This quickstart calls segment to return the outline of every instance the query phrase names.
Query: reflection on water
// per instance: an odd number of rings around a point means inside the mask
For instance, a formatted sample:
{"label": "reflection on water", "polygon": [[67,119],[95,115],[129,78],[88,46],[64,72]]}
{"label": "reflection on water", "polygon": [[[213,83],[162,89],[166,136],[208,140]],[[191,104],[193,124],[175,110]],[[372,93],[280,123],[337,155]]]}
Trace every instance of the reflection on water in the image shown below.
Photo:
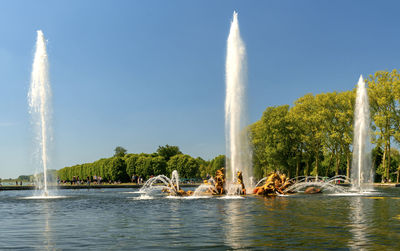
{"label": "reflection on water", "polygon": [[51,216],[49,208],[49,204],[46,202],[45,201],[42,205],[43,213],[44,217],[44,221],[43,242],[44,249],[48,250],[52,250],[55,248],[55,244],[53,242],[52,233],[50,223],[50,218]]}
{"label": "reflection on water", "polygon": [[219,197],[203,197],[188,199],[180,199],[155,196],[150,199],[138,199],[142,194],[133,194],[131,189],[75,190],[63,190],[59,192],[64,198],[42,200],[22,199],[34,195],[29,191],[16,191],[0,192],[0,249],[36,249],[40,250],[69,249],[103,249],[124,250],[155,249],[162,250],[169,249],[196,250],[204,248],[221,249],[303,249],[307,250],[318,249],[360,249],[367,248],[383,250],[397,248],[400,237],[400,199],[400,189],[381,189],[379,196],[362,197],[357,196],[295,195],[287,197],[266,198],[253,196],[247,196],[240,199],[219,199]]}
{"label": "reflection on water", "polygon": [[354,249],[359,249],[363,247],[367,247],[368,241],[367,234],[368,236],[368,225],[366,213],[371,208],[371,204],[374,200],[367,200],[361,197],[355,197],[351,202],[350,218],[349,221],[353,223],[350,224],[350,231],[353,237],[349,241],[349,246]]}
{"label": "reflection on water", "polygon": [[250,247],[251,245],[251,240],[249,237],[253,235],[248,231],[252,229],[251,227],[252,225],[252,217],[247,217],[240,208],[243,206],[244,201],[240,200],[236,200],[234,201],[230,201],[226,206],[225,210],[226,212],[224,222],[221,222],[223,228],[226,245],[234,249]]}

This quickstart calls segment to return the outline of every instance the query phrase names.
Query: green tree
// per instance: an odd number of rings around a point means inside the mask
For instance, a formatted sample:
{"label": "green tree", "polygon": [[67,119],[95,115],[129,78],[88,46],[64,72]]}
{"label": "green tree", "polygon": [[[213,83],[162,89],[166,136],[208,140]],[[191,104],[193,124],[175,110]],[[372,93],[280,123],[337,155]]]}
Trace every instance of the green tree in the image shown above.
{"label": "green tree", "polygon": [[[308,168],[308,166],[311,159],[311,153],[314,155],[315,165],[312,175],[318,175],[318,170],[320,159],[320,153],[322,149],[322,143],[324,135],[323,127],[324,117],[324,113],[321,108],[319,104],[322,97],[321,95],[306,94],[306,95],[302,97],[295,101],[295,105],[292,107],[291,111],[295,119],[295,120],[299,122],[299,126],[303,129],[303,133],[301,134],[302,140],[305,145],[305,149],[308,149],[308,154],[305,155],[310,157],[306,159],[306,164]],[[307,176],[309,171],[307,167],[306,172]]]}
{"label": "green tree", "polygon": [[209,165],[209,161],[207,161],[201,158],[201,157],[197,157],[199,158],[196,158],[196,160],[199,165],[198,174],[197,172],[196,176],[201,177],[206,177],[207,171],[207,169]]}
{"label": "green tree", "polygon": [[216,171],[217,170],[223,167],[225,167],[226,158],[225,155],[220,155],[209,161],[200,160],[202,161],[197,160],[200,158],[195,159],[198,161],[199,165],[200,173],[197,175],[200,177],[205,178],[208,176],[206,175],[213,176],[214,176]]}
{"label": "green tree", "polygon": [[150,163],[152,170],[152,175],[158,176],[156,175],[164,174],[165,176],[166,172],[167,163],[164,158],[164,157],[161,156],[151,157],[151,163]]}
{"label": "green tree", "polygon": [[319,94],[318,104],[321,116],[324,118],[322,125],[323,139],[322,143],[324,152],[326,156],[325,165],[325,177],[334,173],[339,176],[340,165],[344,155],[349,158],[350,147],[352,140],[353,130],[354,98],[354,92],[344,92],[340,93],[332,92],[334,93]]}
{"label": "green tree", "polygon": [[117,146],[114,150],[115,152],[114,157],[124,157],[127,152],[128,151],[124,148],[120,146]]}
{"label": "green tree", "polygon": [[253,162],[253,166],[254,176],[259,179],[267,175],[266,170],[268,164],[266,151],[266,147],[267,141],[266,142],[267,133],[266,126],[261,119],[250,126],[253,157],[252,158]]}
{"label": "green tree", "polygon": [[384,177],[390,180],[391,146],[391,141],[392,137],[397,136],[399,121],[399,110],[397,97],[398,90],[395,88],[399,86],[400,76],[395,69],[391,72],[383,71],[379,71],[369,77],[366,81],[369,87],[369,98],[371,107],[371,111],[374,125],[376,128],[375,133],[377,137],[374,143],[378,145],[383,145],[384,150],[382,163],[382,167],[384,170]]}
{"label": "green tree", "polygon": [[151,165],[151,159],[152,157],[145,156],[141,156],[137,159],[136,164],[136,171],[137,175],[145,178],[146,179],[151,175],[153,171]]}
{"label": "green tree", "polygon": [[224,155],[219,155],[212,160],[210,164],[210,170],[208,172],[209,175],[214,176],[217,170],[222,168],[226,168],[226,156]]}
{"label": "green tree", "polygon": [[287,173],[290,175],[293,162],[290,160],[293,160],[296,154],[293,147],[293,134],[292,132],[294,128],[288,115],[289,111],[289,105],[283,105],[285,106],[271,107],[267,108],[262,117],[261,120],[264,125],[264,132],[268,132],[264,135],[265,145],[265,155],[267,165],[266,168],[265,173],[272,171],[279,171]]}
{"label": "green tree", "polygon": [[169,146],[168,144],[164,146],[159,146],[157,150],[157,154],[165,158],[166,161],[169,161],[170,158],[174,156],[182,153],[179,148],[178,146]]}
{"label": "green tree", "polygon": [[137,154],[129,154],[129,156],[125,159],[126,165],[126,172],[129,177],[133,177],[131,176],[136,173],[136,162],[140,156]]}
{"label": "green tree", "polygon": [[128,181],[129,179],[126,173],[126,165],[125,161],[122,158],[118,157],[113,157],[109,163],[109,168],[108,173],[109,171],[109,175],[108,179],[114,181]]}
{"label": "green tree", "polygon": [[171,158],[167,163],[167,169],[168,173],[172,173],[173,170],[177,170],[181,178],[194,178],[198,175],[199,166],[198,162],[192,157],[188,155],[179,154],[172,157]]}

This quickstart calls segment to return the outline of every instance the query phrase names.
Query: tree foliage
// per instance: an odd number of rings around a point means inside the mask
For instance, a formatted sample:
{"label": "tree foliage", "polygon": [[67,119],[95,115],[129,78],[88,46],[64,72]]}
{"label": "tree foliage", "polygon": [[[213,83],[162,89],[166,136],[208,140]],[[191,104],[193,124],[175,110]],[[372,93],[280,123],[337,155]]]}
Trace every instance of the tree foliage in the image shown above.
{"label": "tree foliage", "polygon": [[124,148],[120,146],[117,146],[114,150],[115,152],[114,157],[124,157],[127,152],[128,151]]}
{"label": "tree foliage", "polygon": [[[308,175],[316,175],[331,176],[340,174],[349,176],[352,153],[352,148],[355,98],[356,90],[352,91],[324,93],[315,95],[307,94],[295,101],[291,108],[287,105],[267,108],[264,112],[260,120],[251,125],[250,129],[253,148],[253,163],[255,176],[259,178],[273,171],[286,172],[289,176]],[[392,147],[393,141],[400,143],[400,75],[395,69],[391,72],[379,71],[370,76],[367,80],[371,111],[372,126],[375,136],[372,140],[376,147],[372,153],[374,166],[377,171],[377,178],[385,178],[393,180],[399,168],[397,165],[398,151]]]}
{"label": "tree foliage", "polygon": [[167,169],[168,173],[172,173],[173,170],[177,170],[181,178],[193,178],[198,176],[199,164],[197,160],[192,157],[188,155],[179,154],[174,156],[168,161],[167,165]]}
{"label": "tree foliage", "polygon": [[[116,156],[98,160],[92,163],[85,163],[63,168],[57,171],[57,173],[61,180],[72,180],[73,176],[77,177],[78,175],[82,181],[82,179],[93,178],[93,176],[101,176],[104,181],[120,181],[124,182],[129,181],[133,174],[147,179],[152,176],[160,175],[161,174],[169,176],[174,169],[178,170],[182,178],[195,178],[200,176],[200,166],[207,166],[208,162],[200,158],[195,159],[188,155],[181,154],[179,147],[166,145],[165,147],[159,147],[156,153],[148,154],[144,153],[136,154],[131,153],[127,154],[125,149],[115,149]],[[170,156],[173,160],[167,169],[167,161],[164,156]],[[122,154],[117,154],[117,152]]]}
{"label": "tree foliage", "polygon": [[165,158],[166,161],[169,161],[170,158],[174,156],[182,153],[179,148],[178,146],[169,146],[168,144],[164,146],[159,146],[157,150],[157,154]]}

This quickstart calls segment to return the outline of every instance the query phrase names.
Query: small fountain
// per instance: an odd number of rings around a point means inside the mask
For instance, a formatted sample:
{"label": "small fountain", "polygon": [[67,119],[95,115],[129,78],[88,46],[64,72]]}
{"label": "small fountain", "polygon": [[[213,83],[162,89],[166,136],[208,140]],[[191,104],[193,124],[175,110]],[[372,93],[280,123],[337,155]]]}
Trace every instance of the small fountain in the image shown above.
{"label": "small fountain", "polygon": [[370,117],[368,95],[362,75],[361,75],[358,82],[355,110],[354,115],[354,128],[353,151],[353,156],[351,174],[351,180],[352,186],[351,190],[361,192],[371,191],[373,184],[373,177],[371,159],[370,127]]}
{"label": "small fountain", "polygon": [[214,179],[213,178],[209,178],[211,179],[205,181],[203,185],[202,183],[199,187],[197,187],[193,194],[194,197],[196,197],[214,195],[218,194],[218,191],[215,186],[216,183]]}
{"label": "small fountain", "polygon": [[47,56],[45,39],[42,31],[38,29],[37,36],[36,49],[33,62],[30,87],[28,95],[29,109],[32,116],[32,120],[36,130],[36,137],[40,159],[40,163],[43,168],[43,183],[38,180],[38,185],[43,191],[43,196],[48,196],[48,182],[47,178],[48,158],[48,153],[49,143],[51,138],[50,134],[51,128],[50,122],[51,118],[51,92],[48,67],[48,58]]}
{"label": "small fountain", "polygon": [[326,191],[333,193],[341,193],[339,194],[348,193],[345,187],[339,185],[337,184],[349,183],[349,180],[343,175],[338,175],[331,178],[325,179],[313,176],[302,176],[294,178],[289,180],[293,185],[286,188],[282,191],[285,193],[291,192],[294,193],[298,192],[311,193]]}
{"label": "small fountain", "polygon": [[139,191],[139,193],[143,193],[148,195],[153,193],[155,191],[161,191],[173,196],[180,196],[191,195],[192,193],[191,191],[187,191],[187,192],[179,188],[179,176],[178,171],[174,170],[171,175],[171,178],[166,177],[168,176],[163,175],[159,175],[149,179],[146,182]]}
{"label": "small fountain", "polygon": [[227,41],[226,72],[226,89],[225,112],[226,150],[227,148],[227,164],[226,183],[228,191],[237,190],[228,187],[234,185],[236,175],[239,170],[243,170],[244,183],[247,188],[251,187],[252,167],[251,153],[248,136],[245,129],[246,123],[246,95],[245,93],[247,80],[246,79],[246,49],[240,35],[237,12],[234,12],[229,34]]}

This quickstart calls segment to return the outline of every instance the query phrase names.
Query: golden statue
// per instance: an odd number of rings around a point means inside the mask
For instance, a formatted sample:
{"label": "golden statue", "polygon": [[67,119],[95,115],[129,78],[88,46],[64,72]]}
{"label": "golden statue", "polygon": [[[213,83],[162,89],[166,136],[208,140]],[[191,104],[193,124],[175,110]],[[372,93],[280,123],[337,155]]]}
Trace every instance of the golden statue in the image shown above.
{"label": "golden statue", "polygon": [[220,195],[225,194],[224,186],[225,184],[225,168],[222,168],[216,171],[215,180],[216,183],[215,186],[217,192],[216,194]]}
{"label": "golden statue", "polygon": [[289,186],[293,184],[286,176],[285,174],[280,175],[277,173],[273,173],[268,176],[268,177],[265,182],[264,185],[257,187],[254,189],[253,193],[257,195],[271,196],[275,196],[278,194],[285,194],[285,189],[289,187]]}
{"label": "golden statue", "polygon": [[237,180],[238,184],[242,185],[241,186],[241,190],[240,194],[242,195],[246,195],[246,191],[245,186],[243,180],[242,172],[240,171],[238,171],[237,174]]}

